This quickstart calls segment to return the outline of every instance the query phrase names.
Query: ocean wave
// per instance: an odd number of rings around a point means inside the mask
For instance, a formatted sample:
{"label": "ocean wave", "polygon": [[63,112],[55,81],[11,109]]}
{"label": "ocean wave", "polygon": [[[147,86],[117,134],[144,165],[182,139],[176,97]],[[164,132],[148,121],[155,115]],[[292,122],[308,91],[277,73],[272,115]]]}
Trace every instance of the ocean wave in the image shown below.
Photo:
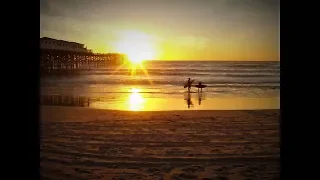
{"label": "ocean wave", "polygon": [[[183,86],[185,83],[185,81],[163,81],[155,80],[151,81],[145,80],[117,80],[119,81],[102,80],[96,81],[98,80],[87,80],[83,79],[83,80],[74,81],[70,80],[70,81],[66,80],[57,82],[58,81],[54,81],[48,82],[49,81],[41,82],[42,87],[43,86],[53,85],[55,86],[80,85],[112,85],[117,86],[122,85],[120,86],[141,85],[150,85],[155,86],[159,85],[176,86]],[[207,85],[207,86],[214,87],[280,87],[280,81],[278,80],[273,80],[275,81],[246,82],[224,81],[207,81],[203,83]]]}
{"label": "ocean wave", "polygon": [[66,76],[49,76],[41,78],[41,87],[43,91],[58,92],[64,91],[69,92],[74,92],[87,94],[116,93],[128,93],[128,88],[133,87],[142,87],[142,93],[153,95],[164,93],[165,94],[175,94],[185,90],[183,87],[189,77],[195,80],[195,84],[201,81],[209,87],[205,89],[209,94],[226,93],[231,93],[236,94],[239,92],[246,92],[255,91],[255,93],[260,93],[266,91],[273,91],[278,92],[280,89],[280,72],[279,63],[269,62],[265,63],[239,62],[228,63],[222,62],[149,62],[143,66],[147,69],[148,75],[140,69],[137,69],[134,76],[131,76],[131,68],[123,68],[115,70],[116,67],[101,68],[82,72],[82,75]]}
{"label": "ocean wave", "polygon": [[[241,73],[264,72],[268,72],[273,73],[280,72],[279,68],[233,68],[221,67],[195,67],[185,68],[187,67],[182,68],[170,67],[166,68],[160,67],[162,68],[156,67],[158,68],[143,68],[145,69],[137,68],[134,70],[137,72],[142,72],[146,71],[149,73],[156,73],[160,72],[164,74],[172,72],[178,72],[182,73],[189,72],[215,72],[219,73],[228,72],[233,73],[231,72],[237,73]],[[130,72],[135,68],[118,68],[120,69],[112,68],[100,68],[98,69],[94,69],[83,71],[83,74],[98,73],[112,73],[119,72],[123,73]]]}
{"label": "ocean wave", "polygon": [[219,72],[211,71],[184,71],[180,72],[172,71],[148,71],[147,73],[142,71],[131,72],[129,71],[120,71],[116,72],[106,71],[98,71],[94,72],[83,72],[82,75],[111,75],[109,76],[116,75],[130,76],[133,74],[137,76],[146,76],[144,75],[153,76],[209,76],[230,77],[276,77],[280,76],[280,72],[267,72],[269,71],[263,72],[258,72],[260,73],[254,72],[229,72],[223,71]]}

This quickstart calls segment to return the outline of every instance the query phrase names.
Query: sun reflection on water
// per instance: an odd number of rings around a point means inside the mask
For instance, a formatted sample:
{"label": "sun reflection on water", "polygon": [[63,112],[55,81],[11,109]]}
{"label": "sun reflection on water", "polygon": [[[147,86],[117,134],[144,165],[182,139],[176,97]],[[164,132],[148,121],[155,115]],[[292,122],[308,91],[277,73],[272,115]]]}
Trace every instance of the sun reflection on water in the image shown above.
{"label": "sun reflection on water", "polygon": [[144,106],[145,100],[139,92],[140,92],[140,89],[134,88],[132,88],[130,92],[132,93],[129,96],[128,102],[129,106],[129,110],[134,111],[139,111],[144,109]]}

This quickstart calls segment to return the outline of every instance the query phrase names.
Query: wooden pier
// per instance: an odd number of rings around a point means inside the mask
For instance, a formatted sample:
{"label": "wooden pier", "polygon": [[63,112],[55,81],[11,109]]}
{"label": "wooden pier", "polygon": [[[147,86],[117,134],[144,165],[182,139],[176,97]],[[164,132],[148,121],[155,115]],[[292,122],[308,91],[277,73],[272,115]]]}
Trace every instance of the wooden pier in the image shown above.
{"label": "wooden pier", "polygon": [[124,54],[116,53],[112,53],[100,54],[89,52],[76,52],[60,50],[46,49],[40,49],[40,71],[41,75],[50,74],[73,74],[84,70],[88,70],[115,65],[120,65],[126,61],[126,57]]}
{"label": "wooden pier", "polygon": [[64,106],[83,107],[89,107],[90,105],[90,99],[89,97],[81,96],[70,96],[52,95],[42,95],[40,98],[40,104],[46,106]]}

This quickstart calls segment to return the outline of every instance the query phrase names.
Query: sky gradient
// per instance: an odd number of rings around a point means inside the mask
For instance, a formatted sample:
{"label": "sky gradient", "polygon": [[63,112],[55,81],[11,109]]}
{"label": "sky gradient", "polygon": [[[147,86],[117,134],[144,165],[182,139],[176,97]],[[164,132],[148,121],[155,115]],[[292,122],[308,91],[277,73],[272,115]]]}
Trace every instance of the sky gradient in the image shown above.
{"label": "sky gradient", "polygon": [[40,0],[40,37],[48,37],[83,43],[95,52],[120,52],[124,47],[129,48],[135,46],[140,47],[137,51],[146,50],[153,59],[162,60],[204,60],[279,61],[280,41],[279,37],[280,25],[280,0],[91,0]]}

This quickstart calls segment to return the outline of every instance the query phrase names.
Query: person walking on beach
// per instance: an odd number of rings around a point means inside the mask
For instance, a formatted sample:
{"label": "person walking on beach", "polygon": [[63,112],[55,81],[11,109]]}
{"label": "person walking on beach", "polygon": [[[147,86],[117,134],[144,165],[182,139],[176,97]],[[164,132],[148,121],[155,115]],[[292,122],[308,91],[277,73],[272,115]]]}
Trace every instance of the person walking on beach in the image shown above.
{"label": "person walking on beach", "polygon": [[191,87],[191,81],[189,77],[188,79],[188,91],[190,91]]}
{"label": "person walking on beach", "polygon": [[199,94],[199,89],[201,89],[201,94],[202,92],[202,82],[199,82],[198,87],[198,92]]}

